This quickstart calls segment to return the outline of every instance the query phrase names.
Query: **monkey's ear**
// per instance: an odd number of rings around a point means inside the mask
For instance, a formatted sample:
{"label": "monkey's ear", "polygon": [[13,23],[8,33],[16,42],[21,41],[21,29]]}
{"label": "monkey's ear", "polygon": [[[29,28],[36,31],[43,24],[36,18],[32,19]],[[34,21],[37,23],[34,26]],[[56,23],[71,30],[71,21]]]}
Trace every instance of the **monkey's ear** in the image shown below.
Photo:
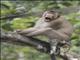
{"label": "monkey's ear", "polygon": [[55,13],[54,19],[55,18],[59,18],[61,15],[59,13]]}
{"label": "monkey's ear", "polygon": [[45,16],[48,12],[49,11],[45,11],[42,16],[45,17]]}

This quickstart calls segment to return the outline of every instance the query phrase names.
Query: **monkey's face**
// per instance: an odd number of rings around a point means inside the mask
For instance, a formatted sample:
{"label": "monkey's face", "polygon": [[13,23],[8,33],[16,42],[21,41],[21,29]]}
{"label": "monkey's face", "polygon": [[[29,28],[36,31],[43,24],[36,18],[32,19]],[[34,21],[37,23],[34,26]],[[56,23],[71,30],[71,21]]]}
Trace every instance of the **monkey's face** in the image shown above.
{"label": "monkey's face", "polygon": [[59,16],[59,14],[53,11],[48,11],[43,14],[43,15],[45,22],[50,22],[57,19]]}
{"label": "monkey's face", "polygon": [[54,20],[54,14],[47,13],[44,18],[45,18],[46,23],[47,22],[51,22],[50,21]]}

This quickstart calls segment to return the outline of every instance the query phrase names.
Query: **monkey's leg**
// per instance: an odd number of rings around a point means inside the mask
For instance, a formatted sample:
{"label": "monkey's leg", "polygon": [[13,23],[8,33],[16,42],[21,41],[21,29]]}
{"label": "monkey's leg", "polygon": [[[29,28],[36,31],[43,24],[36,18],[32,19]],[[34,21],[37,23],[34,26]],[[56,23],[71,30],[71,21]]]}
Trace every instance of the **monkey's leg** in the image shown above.
{"label": "monkey's leg", "polygon": [[49,30],[44,34],[47,35],[49,38],[54,39],[58,39],[59,41],[62,40],[63,41],[64,40],[68,40],[69,38],[69,36],[63,33],[56,30]]}
{"label": "monkey's leg", "polygon": [[52,53],[57,54],[59,53],[59,50],[56,51],[57,47],[56,49],[58,43],[61,41],[68,39],[68,36],[58,31],[54,30],[48,30],[45,34],[49,37],[51,42],[50,41],[51,47],[52,48],[50,54],[54,54]]}

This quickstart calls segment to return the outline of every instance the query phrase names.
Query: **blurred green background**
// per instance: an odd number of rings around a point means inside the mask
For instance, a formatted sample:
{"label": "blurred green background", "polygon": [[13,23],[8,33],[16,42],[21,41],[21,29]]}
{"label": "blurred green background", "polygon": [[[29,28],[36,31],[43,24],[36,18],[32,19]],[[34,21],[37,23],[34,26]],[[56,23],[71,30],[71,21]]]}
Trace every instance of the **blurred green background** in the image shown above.
{"label": "blurred green background", "polygon": [[[60,9],[65,9],[69,7],[75,7],[80,6],[80,1],[76,1],[72,0],[70,1],[64,0],[58,1],[54,0],[56,1],[29,1],[25,0],[27,1],[13,0],[15,1],[7,0],[7,1],[5,0],[3,2],[2,0],[0,4],[1,6],[1,10],[0,8],[1,14],[0,18],[1,17],[5,17],[6,16],[8,17],[12,15],[18,15],[22,14],[24,15],[26,12],[26,15],[25,16],[16,17],[18,18],[1,19],[0,22],[1,22],[0,27],[4,29],[6,31],[12,31],[18,29],[24,29],[32,27],[35,23],[35,21],[37,21],[40,17],[43,12],[47,10],[55,10],[53,9],[61,10],[62,12],[63,15],[64,13],[64,17],[68,19],[72,24],[75,30],[74,29],[74,33],[73,33],[71,38],[72,46],[70,51],[74,52],[79,55],[80,55],[80,10],[76,12],[72,12],[71,8],[70,10],[69,8],[70,13],[66,14],[69,11],[62,10]],[[19,46],[6,43],[1,43],[1,60],[50,60],[50,56],[48,55],[35,50],[36,49],[26,46],[27,47],[21,46]],[[43,37],[39,37],[40,38],[44,38],[42,39],[47,40]],[[60,60],[59,57],[58,60]]]}

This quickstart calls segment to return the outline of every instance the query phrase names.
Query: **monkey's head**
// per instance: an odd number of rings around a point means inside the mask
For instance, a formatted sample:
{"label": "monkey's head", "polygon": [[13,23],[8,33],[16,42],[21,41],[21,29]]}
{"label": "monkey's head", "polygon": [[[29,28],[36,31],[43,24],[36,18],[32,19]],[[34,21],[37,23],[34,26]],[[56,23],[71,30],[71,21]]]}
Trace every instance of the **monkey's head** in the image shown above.
{"label": "monkey's head", "polygon": [[45,12],[44,12],[43,16],[42,16],[46,22],[49,22],[55,20],[60,17],[60,14],[58,12],[52,11],[47,11]]}

